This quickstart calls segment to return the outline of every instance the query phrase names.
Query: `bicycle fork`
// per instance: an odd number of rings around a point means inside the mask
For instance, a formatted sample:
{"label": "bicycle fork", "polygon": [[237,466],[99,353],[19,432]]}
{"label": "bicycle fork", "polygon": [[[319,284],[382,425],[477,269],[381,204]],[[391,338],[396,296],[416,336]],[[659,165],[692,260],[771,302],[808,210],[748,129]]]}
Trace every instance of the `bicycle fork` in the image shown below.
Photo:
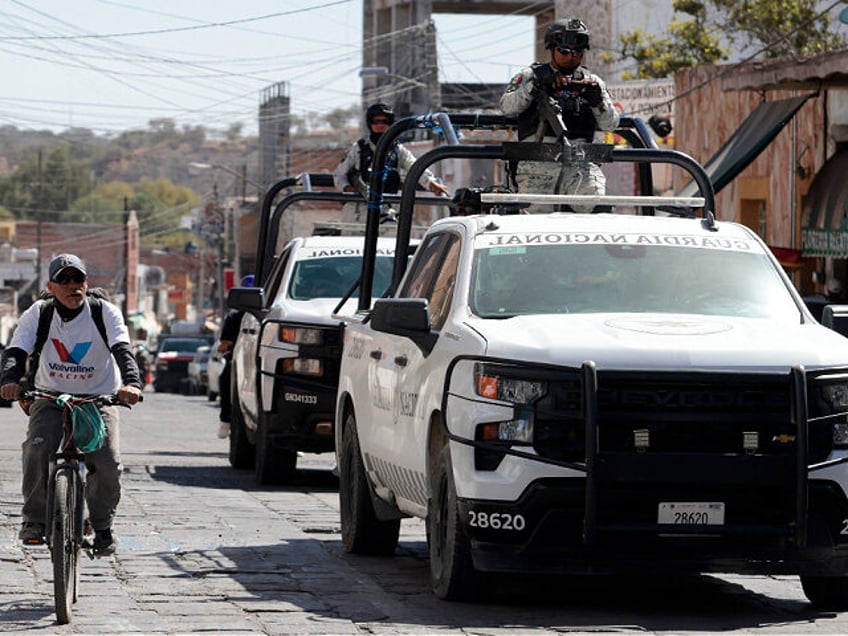
{"label": "bicycle fork", "polygon": [[84,527],[85,505],[84,500],[85,478],[85,467],[82,454],[78,453],[58,453],[51,458],[48,483],[46,519],[46,541],[52,556],[54,548],[52,544],[55,506],[55,486],[56,476],[61,472],[68,472],[68,481],[74,493],[73,527],[74,533],[73,540],[75,545],[83,549],[90,558],[95,558],[92,552],[93,544],[84,535]]}

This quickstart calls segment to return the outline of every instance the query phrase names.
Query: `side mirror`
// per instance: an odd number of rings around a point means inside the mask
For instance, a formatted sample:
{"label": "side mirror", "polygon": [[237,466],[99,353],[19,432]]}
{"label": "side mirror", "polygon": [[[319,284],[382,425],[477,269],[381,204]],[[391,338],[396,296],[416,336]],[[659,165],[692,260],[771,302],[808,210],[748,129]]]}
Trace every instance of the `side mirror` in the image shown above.
{"label": "side mirror", "polygon": [[375,301],[370,318],[371,325],[374,330],[410,338],[421,350],[425,357],[431,352],[437,338],[436,334],[431,331],[428,301],[422,298],[405,298],[401,299],[389,298]]}
{"label": "side mirror", "polygon": [[822,324],[827,327],[839,333],[844,336],[848,337],[848,305],[828,305],[823,308],[822,315]]}
{"label": "side mirror", "polygon": [[265,307],[264,289],[255,287],[235,287],[230,289],[228,294],[227,303],[230,308],[244,311],[253,315],[259,317],[267,311]]}

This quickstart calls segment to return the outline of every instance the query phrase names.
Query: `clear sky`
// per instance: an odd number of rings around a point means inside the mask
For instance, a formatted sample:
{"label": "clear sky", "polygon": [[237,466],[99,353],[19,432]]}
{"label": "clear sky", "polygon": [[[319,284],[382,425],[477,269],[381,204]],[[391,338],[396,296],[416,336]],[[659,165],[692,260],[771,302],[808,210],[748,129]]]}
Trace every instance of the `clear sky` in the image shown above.
{"label": "clear sky", "polygon": [[[145,128],[152,118],[172,118],[179,127],[202,125],[214,130],[226,130],[232,123],[243,123],[245,133],[255,133],[261,89],[281,81],[288,81],[294,114],[321,113],[359,103],[361,83],[362,0],[205,0],[0,0],[0,126],[60,131],[70,127],[88,128],[99,134],[111,134],[134,128]],[[532,59],[532,17],[436,15],[440,81],[478,81],[507,83],[512,74]]]}

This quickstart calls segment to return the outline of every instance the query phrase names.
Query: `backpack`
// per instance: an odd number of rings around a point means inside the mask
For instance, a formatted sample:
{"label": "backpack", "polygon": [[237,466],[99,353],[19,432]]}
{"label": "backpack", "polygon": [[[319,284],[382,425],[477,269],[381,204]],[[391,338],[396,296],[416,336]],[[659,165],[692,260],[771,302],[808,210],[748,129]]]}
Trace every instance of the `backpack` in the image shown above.
{"label": "backpack", "polygon": [[[41,352],[48,337],[50,325],[55,311],[54,302],[51,295],[46,295],[41,298],[46,301],[39,307],[39,317],[34,347],[28,358],[27,369],[24,379],[29,383],[33,382],[38,366]],[[90,308],[94,323],[108,349],[108,338],[103,317],[102,299],[107,296],[97,289],[89,290],[86,300]]]}

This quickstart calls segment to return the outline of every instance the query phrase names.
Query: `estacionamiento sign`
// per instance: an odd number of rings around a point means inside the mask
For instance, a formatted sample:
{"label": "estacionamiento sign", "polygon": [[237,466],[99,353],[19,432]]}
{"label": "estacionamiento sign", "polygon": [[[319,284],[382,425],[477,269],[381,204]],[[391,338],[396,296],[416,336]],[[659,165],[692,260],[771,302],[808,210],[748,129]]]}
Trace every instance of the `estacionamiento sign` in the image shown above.
{"label": "estacionamiento sign", "polygon": [[673,100],[675,96],[674,82],[672,78],[651,80],[637,80],[617,82],[608,82],[607,86],[615,104],[624,116],[636,116],[646,120],[653,114],[665,116],[674,115]]}

